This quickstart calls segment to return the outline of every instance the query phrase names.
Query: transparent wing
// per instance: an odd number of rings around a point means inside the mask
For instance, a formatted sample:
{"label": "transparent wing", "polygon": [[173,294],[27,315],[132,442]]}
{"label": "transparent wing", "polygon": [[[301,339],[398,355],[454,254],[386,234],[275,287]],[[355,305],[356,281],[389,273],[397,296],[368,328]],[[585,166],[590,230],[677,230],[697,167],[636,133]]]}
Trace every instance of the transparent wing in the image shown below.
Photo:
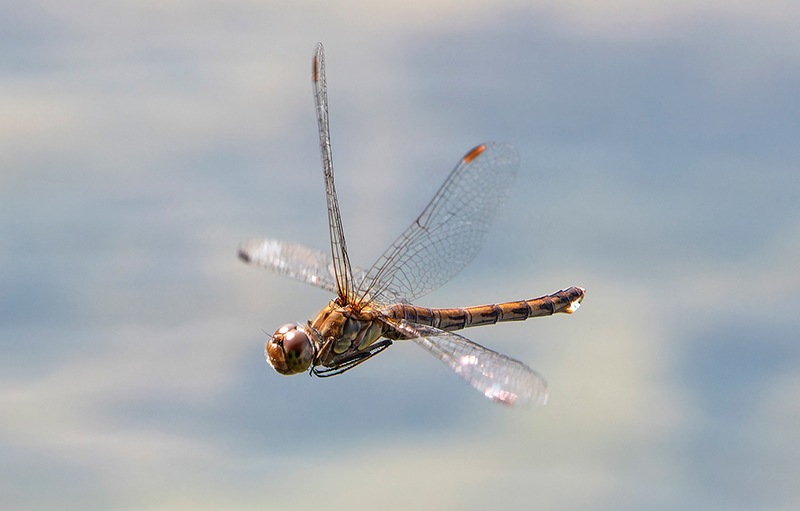
{"label": "transparent wing", "polygon": [[334,266],[336,289],[337,294],[347,303],[355,299],[353,278],[346,246],[337,196],[334,184],[333,165],[328,115],[327,89],[325,71],[324,50],[322,44],[317,43],[312,65],[312,77],[314,92],[314,96],[319,133],[320,147],[326,191],[332,258]]}
{"label": "transparent wing", "polygon": [[393,326],[436,357],[488,398],[509,405],[530,405],[537,406],[546,404],[548,397],[547,384],[542,377],[522,362],[488,349],[457,334],[441,330],[431,326],[423,325],[404,320],[390,322]]}
{"label": "transparent wing", "polygon": [[[337,287],[333,259],[326,253],[297,244],[271,239],[253,239],[241,245],[238,252],[240,259],[248,263],[263,267],[275,272],[310,284],[333,293],[337,293]],[[364,269],[356,268],[356,275],[363,277],[365,273]]]}
{"label": "transparent wing", "polygon": [[366,279],[359,285],[359,299],[363,301],[372,300],[381,305],[411,301],[437,288],[449,280],[474,258],[481,246],[494,218],[508,197],[519,163],[518,152],[509,144],[485,143],[473,149],[460,161],[419,217],[410,226],[384,253],[368,272]]}

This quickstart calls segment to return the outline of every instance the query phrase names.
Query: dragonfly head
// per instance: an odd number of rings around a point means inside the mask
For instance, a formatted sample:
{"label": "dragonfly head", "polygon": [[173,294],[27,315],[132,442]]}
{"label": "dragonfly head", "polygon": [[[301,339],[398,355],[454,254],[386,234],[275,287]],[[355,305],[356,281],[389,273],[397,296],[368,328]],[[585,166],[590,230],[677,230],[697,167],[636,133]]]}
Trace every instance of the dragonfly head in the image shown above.
{"label": "dragonfly head", "polygon": [[294,324],[286,324],[278,329],[266,344],[265,352],[268,363],[278,372],[285,375],[291,375],[307,371],[312,363],[315,351],[313,344],[307,333],[301,328]]}

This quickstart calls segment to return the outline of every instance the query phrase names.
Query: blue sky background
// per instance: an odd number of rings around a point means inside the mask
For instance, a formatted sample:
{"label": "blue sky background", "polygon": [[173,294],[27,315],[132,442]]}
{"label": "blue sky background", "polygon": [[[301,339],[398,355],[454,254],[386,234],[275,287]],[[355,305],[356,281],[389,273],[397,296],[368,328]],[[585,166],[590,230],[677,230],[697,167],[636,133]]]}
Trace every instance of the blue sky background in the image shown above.
{"label": "blue sky background", "polygon": [[[795,2],[529,2],[283,2],[221,1],[32,2],[0,5],[0,310],[0,508],[29,510],[396,509],[795,509],[800,499],[800,348],[796,307],[800,294],[800,9]],[[551,402],[539,410],[512,410],[490,403],[413,344],[401,344],[341,378],[280,377],[263,362],[264,336],[285,322],[309,320],[329,299],[325,292],[240,264],[235,249],[245,239],[263,234],[326,249],[327,225],[310,81],[311,54],[317,40],[326,43],[333,149],[344,224],[354,264],[369,265],[420,211],[464,151],[487,139],[516,144],[522,160],[517,186],[476,261],[443,288],[419,301],[428,306],[468,305],[532,297],[573,285],[586,287],[588,295],[578,314],[468,331],[473,340],[530,363],[550,381]]]}

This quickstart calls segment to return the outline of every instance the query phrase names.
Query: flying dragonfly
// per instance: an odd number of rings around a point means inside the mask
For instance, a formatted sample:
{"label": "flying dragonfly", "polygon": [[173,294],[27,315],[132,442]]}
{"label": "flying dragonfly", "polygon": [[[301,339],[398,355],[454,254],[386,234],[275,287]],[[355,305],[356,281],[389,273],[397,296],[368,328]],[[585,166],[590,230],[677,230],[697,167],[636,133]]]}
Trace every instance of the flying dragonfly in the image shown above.
{"label": "flying dragonfly", "polygon": [[428,308],[414,305],[413,301],[446,283],[475,257],[499,209],[508,197],[520,161],[517,152],[512,145],[491,142],[477,145],[461,159],[423,211],[367,271],[350,264],[334,181],[323,45],[318,43],[313,57],[312,78],[326,193],[331,250],[329,254],[296,244],[270,239],[255,239],[240,245],[239,256],[242,260],[326,290],[337,295],[311,322],[282,325],[266,343],[265,354],[269,363],[277,372],[286,375],[308,372],[319,377],[338,375],[355,367],[387,349],[394,341],[411,340],[432,354],[488,398],[510,405],[526,404],[541,405],[547,401],[548,393],[545,380],[524,363],[486,348],[454,332],[465,328],[563,313],[573,313],[583,301],[585,290],[579,287],[570,287],[539,298],[459,308]]}

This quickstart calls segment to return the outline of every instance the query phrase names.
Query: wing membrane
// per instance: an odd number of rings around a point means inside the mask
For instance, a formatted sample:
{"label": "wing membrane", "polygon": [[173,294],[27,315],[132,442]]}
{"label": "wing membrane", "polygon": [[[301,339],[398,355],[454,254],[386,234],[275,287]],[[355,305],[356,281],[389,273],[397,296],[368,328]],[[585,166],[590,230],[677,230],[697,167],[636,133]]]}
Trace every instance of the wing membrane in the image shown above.
{"label": "wing membrane", "polygon": [[[333,293],[337,293],[337,286],[333,260],[326,253],[297,244],[271,239],[253,239],[241,245],[238,252],[240,259],[248,263],[263,267],[272,271],[315,286]],[[355,268],[356,275],[362,277],[366,273],[363,269]]]}
{"label": "wing membrane", "polygon": [[547,384],[543,378],[528,366],[519,361],[491,350],[455,333],[441,330],[431,326],[414,323],[406,320],[400,320],[392,325],[449,367],[476,389],[490,399],[510,405],[544,405],[548,398]]}
{"label": "wing membrane", "polygon": [[315,49],[312,68],[312,77],[314,92],[314,96],[319,133],[321,156],[323,167],[327,201],[332,258],[334,266],[337,295],[347,303],[355,299],[353,279],[342,225],[337,196],[334,184],[333,165],[328,115],[327,89],[325,71],[324,50],[322,44],[318,43]]}
{"label": "wing membrane", "polygon": [[516,149],[509,144],[487,143],[473,149],[457,165],[422,213],[384,253],[368,272],[367,277],[360,285],[359,296],[362,301],[372,300],[381,305],[402,302],[409,302],[437,288],[449,280],[474,258],[481,246],[494,218],[508,196],[517,171],[519,159]]}

